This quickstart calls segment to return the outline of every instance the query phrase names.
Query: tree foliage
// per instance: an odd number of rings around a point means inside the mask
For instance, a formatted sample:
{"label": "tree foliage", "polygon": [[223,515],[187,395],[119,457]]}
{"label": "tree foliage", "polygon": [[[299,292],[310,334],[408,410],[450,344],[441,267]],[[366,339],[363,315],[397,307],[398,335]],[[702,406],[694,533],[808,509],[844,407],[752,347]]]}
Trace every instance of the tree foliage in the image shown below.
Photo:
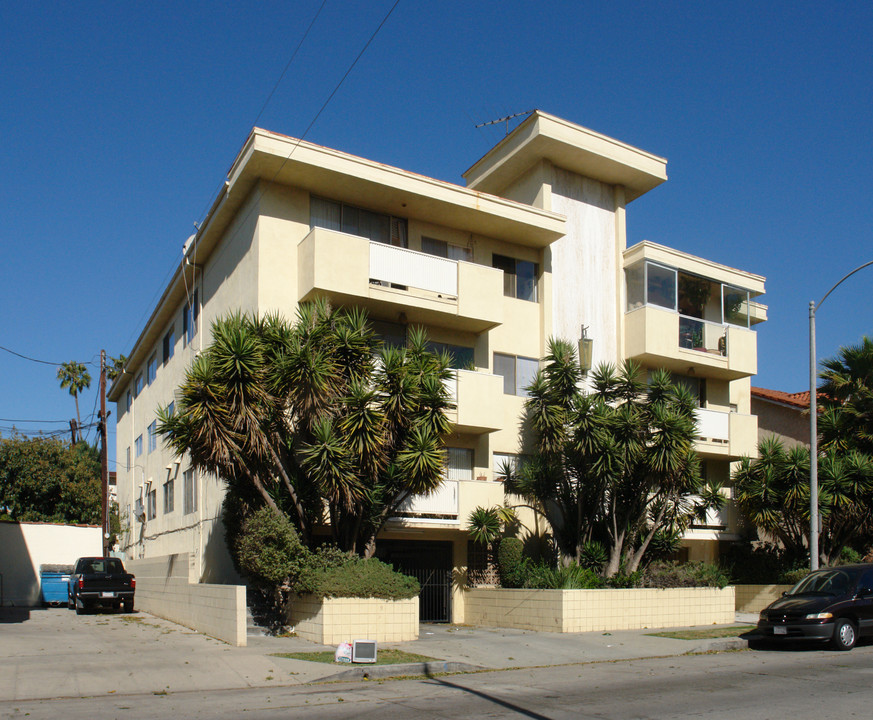
{"label": "tree foliage", "polygon": [[686,527],[694,515],[722,502],[717,488],[706,488],[700,477],[698,459],[693,449],[696,403],[687,390],[674,384],[666,371],[653,371],[649,383],[638,365],[626,361],[620,369],[603,364],[592,373],[593,392],[582,392],[580,373],[573,345],[561,340],[551,340],[545,365],[529,389],[526,415],[535,436],[535,453],[505,478],[507,491],[522,496],[543,514],[551,526],[557,546],[565,558],[580,564],[585,543],[599,539],[608,549],[608,561],[603,574],[613,577],[623,565],[627,573],[637,569],[653,537],[661,530]]}
{"label": "tree foliage", "polygon": [[61,389],[68,389],[70,395],[74,397],[76,409],[76,415],[77,423],[81,428],[81,421],[79,409],[78,396],[82,391],[90,387],[91,377],[85,365],[76,361],[70,361],[59,366],[57,373],[57,379],[59,380]]}
{"label": "tree foliage", "polygon": [[73,445],[60,439],[38,438],[30,439],[17,435],[0,439],[0,516],[10,520],[92,524],[101,524],[101,467],[97,449],[83,442]]}
{"label": "tree foliage", "polygon": [[[809,448],[798,445],[786,451],[779,439],[764,438],[758,445],[758,459],[742,458],[734,477],[738,505],[759,529],[780,543],[791,561],[808,557],[810,510],[809,499],[810,465]],[[832,447],[819,458],[819,511],[822,523],[820,538],[821,561],[828,565],[836,563],[845,547],[862,538],[869,538],[873,530],[873,463],[870,458],[854,449],[844,453]]]}
{"label": "tree foliage", "polygon": [[444,463],[443,439],[451,427],[444,412],[451,406],[444,381],[449,375],[449,357],[428,352],[425,332],[412,328],[406,347],[383,347],[361,310],[335,310],[322,301],[301,305],[293,326],[276,314],[258,317],[235,313],[214,322],[211,345],[195,360],[178,390],[174,413],[160,409],[158,430],[177,453],[188,453],[197,468],[218,475],[254,508],[261,504],[290,519],[305,544],[311,544],[314,527],[327,523],[337,546],[369,556],[374,551],[376,535],[409,494],[428,494],[440,485]]}
{"label": "tree foliage", "polygon": [[873,340],[864,336],[858,345],[841,347],[836,357],[824,360],[820,376],[823,381],[819,387],[822,411],[818,424],[822,449],[843,452],[854,450],[873,457]]}

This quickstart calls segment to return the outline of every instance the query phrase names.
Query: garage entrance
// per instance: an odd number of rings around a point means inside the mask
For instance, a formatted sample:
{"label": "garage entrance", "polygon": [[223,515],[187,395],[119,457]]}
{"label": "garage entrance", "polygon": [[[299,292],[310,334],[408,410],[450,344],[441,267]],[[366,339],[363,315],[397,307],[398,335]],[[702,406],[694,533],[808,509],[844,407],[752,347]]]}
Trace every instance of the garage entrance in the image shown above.
{"label": "garage entrance", "polygon": [[394,540],[377,541],[376,557],[402,573],[416,578],[421,586],[420,601],[420,622],[445,623],[451,622],[451,602],[453,557],[453,544],[449,542],[433,542]]}

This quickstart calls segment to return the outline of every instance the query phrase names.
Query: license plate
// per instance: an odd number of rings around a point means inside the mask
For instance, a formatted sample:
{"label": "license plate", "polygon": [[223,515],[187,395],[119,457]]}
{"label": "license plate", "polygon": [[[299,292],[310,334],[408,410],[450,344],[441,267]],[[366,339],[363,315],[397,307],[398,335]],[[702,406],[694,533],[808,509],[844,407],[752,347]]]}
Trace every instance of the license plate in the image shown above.
{"label": "license plate", "polygon": [[787,628],[778,626],[773,628],[774,635],[787,635]]}
{"label": "license plate", "polygon": [[116,593],[114,592],[101,592],[100,595],[101,598],[114,598],[116,597]]}

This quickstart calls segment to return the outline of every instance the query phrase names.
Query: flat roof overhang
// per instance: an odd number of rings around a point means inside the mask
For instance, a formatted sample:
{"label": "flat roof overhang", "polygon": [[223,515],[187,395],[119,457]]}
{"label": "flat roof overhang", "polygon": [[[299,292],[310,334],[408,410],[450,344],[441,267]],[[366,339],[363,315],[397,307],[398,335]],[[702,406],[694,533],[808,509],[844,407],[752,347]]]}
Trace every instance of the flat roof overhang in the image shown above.
{"label": "flat roof overhang", "polygon": [[630,202],[667,180],[665,159],[541,111],[535,112],[468,170],[463,175],[469,188],[490,193],[500,193],[514,180],[520,177],[543,158],[556,166],[608,184],[624,186],[626,193],[626,201]]}
{"label": "flat roof overhang", "polygon": [[230,197],[245,196],[259,180],[300,188],[329,199],[347,202],[370,210],[456,228],[504,241],[543,248],[565,235],[566,220],[562,215],[389,166],[311,143],[255,128],[230,171],[227,189]]}

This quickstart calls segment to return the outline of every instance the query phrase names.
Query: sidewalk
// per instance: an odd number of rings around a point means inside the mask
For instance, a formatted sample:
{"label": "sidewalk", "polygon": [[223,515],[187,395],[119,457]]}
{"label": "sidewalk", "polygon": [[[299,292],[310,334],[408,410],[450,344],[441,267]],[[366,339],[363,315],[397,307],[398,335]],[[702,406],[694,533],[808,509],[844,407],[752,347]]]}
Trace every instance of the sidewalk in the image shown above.
{"label": "sidewalk", "polygon": [[[436,659],[425,668],[423,664],[350,667],[277,657],[276,653],[334,650],[297,638],[249,637],[248,647],[236,648],[145,613],[78,615],[64,609],[5,609],[0,609],[0,703],[15,700],[114,694],[166,693],[199,690],[297,685],[321,681],[334,681],[451,671],[467,671],[623,660],[745,647],[743,639],[681,640],[650,636],[651,630],[566,634],[422,624],[418,641],[385,645]],[[738,616],[738,624],[755,624],[756,616]]]}

